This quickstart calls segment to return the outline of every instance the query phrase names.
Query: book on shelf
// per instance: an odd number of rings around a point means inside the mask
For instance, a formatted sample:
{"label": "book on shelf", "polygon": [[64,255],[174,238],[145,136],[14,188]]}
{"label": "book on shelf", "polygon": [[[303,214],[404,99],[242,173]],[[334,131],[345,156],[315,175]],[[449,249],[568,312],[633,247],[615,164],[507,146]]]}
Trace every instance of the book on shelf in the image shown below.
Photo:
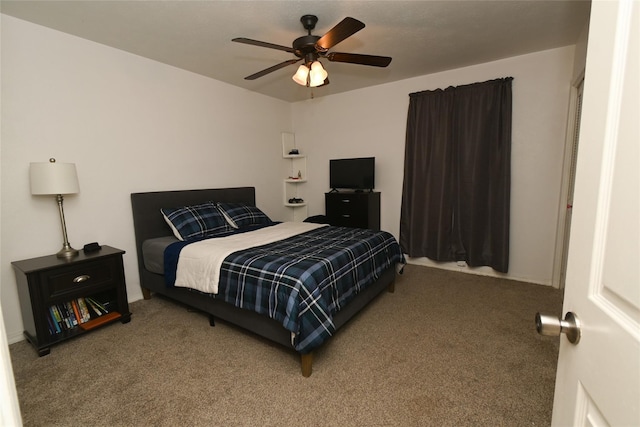
{"label": "book on shelf", "polygon": [[65,303],[63,303],[58,305],[60,311],[67,328],[68,329],[72,329],[73,327],[73,323]]}
{"label": "book on shelf", "polygon": [[53,304],[50,308],[52,312],[53,320],[56,324],[57,326],[57,330],[61,332],[61,331],[66,329],[66,323],[65,323],[61,314],[57,306]]}
{"label": "book on shelf", "polygon": [[120,317],[120,313],[114,312],[110,313],[108,309],[109,302],[104,303],[93,297],[82,297],[62,303],[56,304],[49,307],[47,319],[50,334],[55,335],[75,328],[79,326],[83,329],[90,329],[116,318]]}
{"label": "book on shelf", "polygon": [[83,323],[87,321],[91,318],[88,308],[84,299],[85,298],[78,298],[77,301],[79,306],[82,313],[82,315]]}
{"label": "book on shelf", "polygon": [[65,310],[70,323],[71,327],[77,326],[78,325],[78,321],[75,315],[72,305],[70,301],[69,301],[65,303],[64,304]]}
{"label": "book on shelf", "polygon": [[86,300],[93,306],[96,311],[97,312],[101,315],[108,313],[108,311],[103,304],[102,304],[93,298],[86,298]]}
{"label": "book on shelf", "polygon": [[82,323],[83,320],[80,314],[80,312],[78,304],[76,300],[71,300],[70,303],[72,307],[75,318],[76,318],[77,324]]}
{"label": "book on shelf", "polygon": [[57,318],[54,311],[54,307],[49,307],[49,310],[50,316],[48,316],[48,320],[52,334],[56,333],[60,333],[61,331]]}
{"label": "book on shelf", "polygon": [[51,316],[47,316],[48,325],[48,329],[51,336],[52,335],[56,334],[56,330],[50,317]]}

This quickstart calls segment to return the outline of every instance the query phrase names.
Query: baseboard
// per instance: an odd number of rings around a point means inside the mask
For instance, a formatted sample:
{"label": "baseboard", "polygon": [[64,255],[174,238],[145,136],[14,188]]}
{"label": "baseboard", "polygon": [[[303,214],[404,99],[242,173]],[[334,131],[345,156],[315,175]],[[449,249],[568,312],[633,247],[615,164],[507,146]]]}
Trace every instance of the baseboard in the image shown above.
{"label": "baseboard", "polygon": [[25,338],[22,332],[17,332],[15,333],[7,333],[7,340],[9,345],[25,340]]}
{"label": "baseboard", "polygon": [[463,262],[460,266],[454,262],[438,262],[425,258],[412,258],[404,254],[408,264],[418,265],[452,271],[483,276],[495,277],[514,281],[546,286],[553,286],[550,281],[546,283],[529,278],[524,278],[498,272],[489,267],[470,267]]}

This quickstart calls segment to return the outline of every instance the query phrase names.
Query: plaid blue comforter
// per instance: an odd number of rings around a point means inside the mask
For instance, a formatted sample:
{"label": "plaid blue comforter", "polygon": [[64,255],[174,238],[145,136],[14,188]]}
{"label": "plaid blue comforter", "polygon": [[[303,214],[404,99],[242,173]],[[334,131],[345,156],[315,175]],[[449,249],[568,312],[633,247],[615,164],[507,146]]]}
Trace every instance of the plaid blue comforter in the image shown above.
{"label": "plaid blue comforter", "polygon": [[370,230],[328,226],[317,229],[273,243],[233,253],[225,259],[221,267],[218,298],[239,307],[260,313],[278,321],[288,330],[294,333],[294,348],[302,354],[308,353],[319,346],[335,332],[333,316],[360,292],[378,279],[384,270],[404,261],[399,245],[390,233]]}

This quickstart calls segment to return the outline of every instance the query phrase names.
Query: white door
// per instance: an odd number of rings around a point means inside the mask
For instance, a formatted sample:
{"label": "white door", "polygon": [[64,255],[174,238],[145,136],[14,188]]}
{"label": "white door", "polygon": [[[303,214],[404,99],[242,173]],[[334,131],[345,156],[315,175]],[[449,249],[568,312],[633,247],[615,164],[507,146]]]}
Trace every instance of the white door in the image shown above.
{"label": "white door", "polygon": [[564,303],[564,312],[572,311],[581,321],[581,340],[575,345],[561,337],[552,424],[556,426],[640,426],[640,171],[640,107],[640,67],[640,4],[637,0],[607,1],[595,0],[592,5],[585,76],[584,97]]}

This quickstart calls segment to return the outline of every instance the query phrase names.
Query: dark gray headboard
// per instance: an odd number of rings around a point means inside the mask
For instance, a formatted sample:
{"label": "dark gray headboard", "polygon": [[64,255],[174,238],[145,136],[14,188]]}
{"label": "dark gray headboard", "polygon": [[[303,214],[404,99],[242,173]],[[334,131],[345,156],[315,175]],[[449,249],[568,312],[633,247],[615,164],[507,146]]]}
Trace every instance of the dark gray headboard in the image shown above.
{"label": "dark gray headboard", "polygon": [[142,243],[147,239],[173,235],[172,231],[166,223],[160,211],[161,208],[178,207],[213,201],[243,203],[255,206],[255,187],[238,187],[236,188],[209,189],[166,191],[132,193],[131,198],[137,254],[139,271],[144,268],[142,256]]}

